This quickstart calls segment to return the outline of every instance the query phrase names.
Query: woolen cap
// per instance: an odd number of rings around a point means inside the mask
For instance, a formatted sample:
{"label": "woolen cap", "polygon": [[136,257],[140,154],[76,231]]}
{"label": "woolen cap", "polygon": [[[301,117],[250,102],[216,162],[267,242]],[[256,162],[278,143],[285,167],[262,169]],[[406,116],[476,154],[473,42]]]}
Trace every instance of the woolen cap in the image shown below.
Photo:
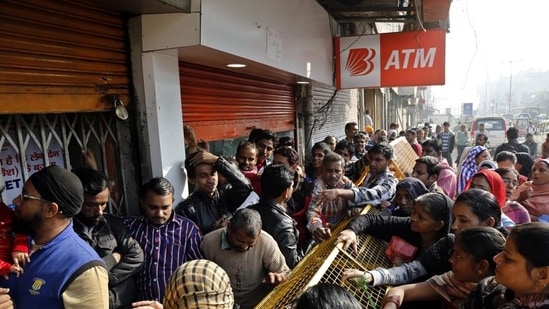
{"label": "woolen cap", "polygon": [[33,174],[29,179],[40,195],[43,199],[57,204],[61,212],[67,216],[74,216],[80,212],[83,202],[83,187],[81,182],[75,174],[64,168],[56,165],[51,165]]}

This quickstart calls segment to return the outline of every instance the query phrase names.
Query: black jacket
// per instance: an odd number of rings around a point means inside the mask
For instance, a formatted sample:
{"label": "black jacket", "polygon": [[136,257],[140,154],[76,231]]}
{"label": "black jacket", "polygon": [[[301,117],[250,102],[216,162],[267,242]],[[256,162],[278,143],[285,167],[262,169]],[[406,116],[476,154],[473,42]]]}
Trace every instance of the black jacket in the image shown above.
{"label": "black jacket", "polygon": [[[144,255],[142,249],[139,244],[131,235],[127,227],[120,218],[107,214],[94,223],[89,223],[78,215],[74,217],[74,231],[91,246],[105,262],[109,275],[109,298],[110,308],[131,308],[131,304],[137,294],[136,284],[134,276],[141,270],[144,260]],[[113,252],[117,252],[122,256],[120,262],[116,262],[112,254]]]}
{"label": "black jacket", "polygon": [[249,181],[236,167],[229,163],[220,156],[214,165],[214,169],[228,180],[230,187],[223,190],[216,189],[212,196],[196,191],[189,195],[187,199],[180,203],[176,209],[176,213],[184,216],[196,223],[204,235],[212,231],[215,222],[224,215],[230,217],[236,208],[244,202],[253,189]]}
{"label": "black jacket", "polygon": [[280,250],[284,256],[288,267],[294,268],[303,257],[303,252],[299,249],[297,244],[299,233],[296,226],[296,223],[292,217],[288,215],[285,209],[274,200],[266,199],[261,199],[259,203],[248,207],[258,211],[261,217],[262,223],[262,229],[271,235],[278,244]]}

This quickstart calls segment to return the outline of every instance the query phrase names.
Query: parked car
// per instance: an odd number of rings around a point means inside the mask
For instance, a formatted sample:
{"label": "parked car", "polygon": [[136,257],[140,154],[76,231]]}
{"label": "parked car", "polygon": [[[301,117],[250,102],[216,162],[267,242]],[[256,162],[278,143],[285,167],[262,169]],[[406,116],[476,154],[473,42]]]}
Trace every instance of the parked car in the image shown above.
{"label": "parked car", "polygon": [[537,154],[541,156],[542,150],[542,145],[546,140],[548,136],[549,132],[549,120],[545,120],[540,122],[539,122],[536,128],[536,132],[534,134],[534,140],[537,144]]}
{"label": "parked car", "polygon": [[471,126],[469,141],[469,145],[474,145],[479,128],[479,124],[484,124],[485,129],[488,133],[488,141],[491,154],[493,154],[498,146],[506,142],[507,123],[504,117],[498,116],[491,116],[489,117],[477,117],[473,122]]}

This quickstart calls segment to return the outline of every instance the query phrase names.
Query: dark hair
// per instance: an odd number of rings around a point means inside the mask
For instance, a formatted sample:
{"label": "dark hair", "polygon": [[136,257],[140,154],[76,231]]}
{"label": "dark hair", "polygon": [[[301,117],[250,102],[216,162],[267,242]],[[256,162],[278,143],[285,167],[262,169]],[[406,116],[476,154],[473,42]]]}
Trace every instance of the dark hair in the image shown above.
{"label": "dark hair", "polygon": [[[197,155],[203,153],[202,149],[201,151],[200,149],[199,151],[189,154],[185,160],[184,165],[185,163],[185,168],[187,172],[188,177],[193,179],[196,178],[196,166],[193,165],[189,162]],[[208,164],[206,163],[200,163],[203,164]]]}
{"label": "dark hair", "polygon": [[417,203],[421,203],[425,212],[428,213],[431,218],[436,221],[443,221],[444,225],[439,231],[438,234],[439,238],[446,236],[450,231],[451,224],[450,223],[452,214],[453,202],[448,196],[442,193],[437,192],[435,193],[429,193],[419,196],[414,202],[414,207]]}
{"label": "dark hair", "polygon": [[265,167],[260,181],[261,183],[262,193],[265,198],[273,199],[278,197],[286,190],[293,185],[294,176],[294,172],[286,166],[276,164],[272,164]]}
{"label": "dark hair", "polygon": [[144,199],[147,195],[148,192],[152,192],[157,195],[165,196],[174,193],[174,188],[172,184],[171,184],[169,180],[163,177],[156,177],[149,180],[149,181],[142,185],[140,193],[140,198]]}
{"label": "dark hair", "polygon": [[73,173],[79,178],[82,183],[85,194],[89,195],[94,196],[100,193],[109,187],[109,179],[103,174],[95,170],[84,167],[73,170]]}
{"label": "dark hair", "polygon": [[257,128],[253,128],[250,132],[248,137],[248,141],[255,143],[259,134],[263,129]]}
{"label": "dark hair", "polygon": [[294,143],[294,139],[292,137],[288,136],[282,136],[284,137],[280,137],[278,143],[278,147],[284,147],[282,146],[291,147],[295,147]]}
{"label": "dark hair", "polygon": [[456,198],[454,204],[461,203],[467,204],[475,216],[476,216],[482,221],[487,221],[490,217],[494,218],[494,228],[498,228],[501,224],[501,209],[498,201],[495,196],[491,193],[487,191],[479,189],[470,189],[459,194]]}
{"label": "dark hair", "polygon": [[238,230],[243,230],[246,236],[251,237],[256,237],[257,233],[261,231],[262,227],[262,223],[260,214],[257,211],[250,208],[242,208],[244,209],[237,210],[231,218],[230,221],[230,231],[235,232]]}
{"label": "dark hair", "polygon": [[456,234],[455,240],[467,254],[470,254],[475,262],[479,262],[485,260],[489,262],[489,270],[492,275],[494,273],[496,265],[493,259],[494,256],[503,251],[506,239],[502,233],[493,227],[471,227],[462,230]]}
{"label": "dark hair", "polygon": [[328,152],[324,157],[322,162],[322,166],[324,166],[328,164],[329,163],[336,162],[340,162],[342,167],[344,166],[344,161],[342,157],[338,154],[334,152]]}
{"label": "dark hair", "polygon": [[518,176],[519,174],[517,170],[513,168],[498,168],[494,170],[494,171],[499,174],[502,178],[503,180],[503,175],[510,173],[515,175],[515,179],[516,177],[518,181]]}
{"label": "dark hair", "polygon": [[300,161],[299,155],[295,149],[288,147],[283,146],[276,148],[273,153],[273,156],[278,154],[286,158],[287,158],[288,162],[290,166],[296,164],[298,164]]}
{"label": "dark hair", "polygon": [[256,144],[247,140],[244,140],[239,143],[236,150],[237,157],[241,150],[242,150],[246,148],[251,148],[256,150],[257,153],[257,149]]}
{"label": "dark hair", "polygon": [[346,122],[345,129],[345,130],[349,130],[351,127],[352,126],[356,126],[354,125],[358,126],[358,123],[356,122],[348,122],[347,124]]}
{"label": "dark hair", "polygon": [[313,146],[311,150],[311,152],[316,149],[319,149],[323,151],[325,155],[330,152],[331,152],[331,147],[330,149],[329,145],[322,141],[320,142],[316,142]]}
{"label": "dark hair", "polygon": [[316,285],[308,288],[299,298],[295,307],[295,309],[307,309],[311,308],[318,309],[330,309],[334,308],[357,309],[361,309],[362,305],[360,303],[348,290],[341,286],[329,283],[320,283]]}
{"label": "dark hair", "polygon": [[518,152],[517,154],[516,152],[517,163],[521,164],[522,166],[520,170],[518,171],[520,175],[521,175],[525,176],[529,178],[534,162],[532,158],[528,153],[522,152]]}
{"label": "dark hair", "polygon": [[273,142],[273,146],[275,149],[278,145],[278,138],[276,134],[270,130],[268,129],[261,129],[254,134],[254,140],[248,139],[252,142],[256,143],[260,140],[263,139],[270,140]]}
{"label": "dark hair", "polygon": [[504,161],[511,160],[514,165],[517,161],[517,157],[513,152],[507,151],[502,151],[497,154],[495,159],[497,163],[498,162],[502,162]]}
{"label": "dark hair", "polygon": [[367,135],[361,132],[358,133],[353,136],[353,141],[356,142],[357,142],[358,139],[367,139]]}
{"label": "dark hair", "polygon": [[429,176],[434,175],[435,175],[439,176],[441,168],[441,167],[439,159],[433,156],[423,156],[415,160],[416,164],[419,163],[425,164],[427,168],[427,172]]}
{"label": "dark hair", "polygon": [[435,152],[439,153],[441,150],[441,146],[440,142],[436,139],[431,139],[427,140],[422,143],[422,148],[426,148],[431,147]]}
{"label": "dark hair", "polygon": [[377,143],[372,146],[368,152],[368,154],[381,154],[388,160],[392,159],[393,157],[393,148],[390,144],[385,142],[380,142],[382,143]]}
{"label": "dark hair", "polygon": [[530,223],[518,225],[512,228],[508,239],[513,239],[518,252],[526,261],[526,266],[529,274],[532,268],[538,267],[549,266],[549,224],[542,222],[534,222]]}
{"label": "dark hair", "polygon": [[354,149],[353,144],[349,143],[345,140],[342,140],[338,142],[335,147],[335,152],[337,153],[338,150],[344,150],[346,149],[349,153],[351,158],[354,154]]}
{"label": "dark hair", "polygon": [[415,136],[417,135],[417,131],[413,129],[409,129],[405,131],[405,134],[413,134],[411,135]]}
{"label": "dark hair", "polygon": [[511,127],[507,130],[506,134],[508,139],[511,140],[517,139],[518,137],[519,130],[515,127]]}
{"label": "dark hair", "polygon": [[475,139],[478,139],[479,137],[482,138],[487,141],[488,140],[488,136],[486,134],[482,133],[479,133],[477,134]]}

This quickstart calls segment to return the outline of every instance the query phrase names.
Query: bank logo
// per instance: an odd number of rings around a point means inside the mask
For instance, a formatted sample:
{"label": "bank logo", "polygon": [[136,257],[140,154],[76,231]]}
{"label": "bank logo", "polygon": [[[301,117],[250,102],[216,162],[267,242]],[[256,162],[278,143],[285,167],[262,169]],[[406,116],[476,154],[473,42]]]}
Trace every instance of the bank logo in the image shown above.
{"label": "bank logo", "polygon": [[34,278],[34,279],[33,283],[31,287],[33,289],[29,289],[30,294],[33,295],[37,295],[41,292],[39,290],[45,285],[46,281],[40,278]]}
{"label": "bank logo", "polygon": [[352,76],[363,76],[368,74],[372,72],[374,68],[374,64],[372,60],[376,55],[375,49],[371,48],[357,48],[355,49],[350,49],[346,65],[346,69],[350,74]]}

